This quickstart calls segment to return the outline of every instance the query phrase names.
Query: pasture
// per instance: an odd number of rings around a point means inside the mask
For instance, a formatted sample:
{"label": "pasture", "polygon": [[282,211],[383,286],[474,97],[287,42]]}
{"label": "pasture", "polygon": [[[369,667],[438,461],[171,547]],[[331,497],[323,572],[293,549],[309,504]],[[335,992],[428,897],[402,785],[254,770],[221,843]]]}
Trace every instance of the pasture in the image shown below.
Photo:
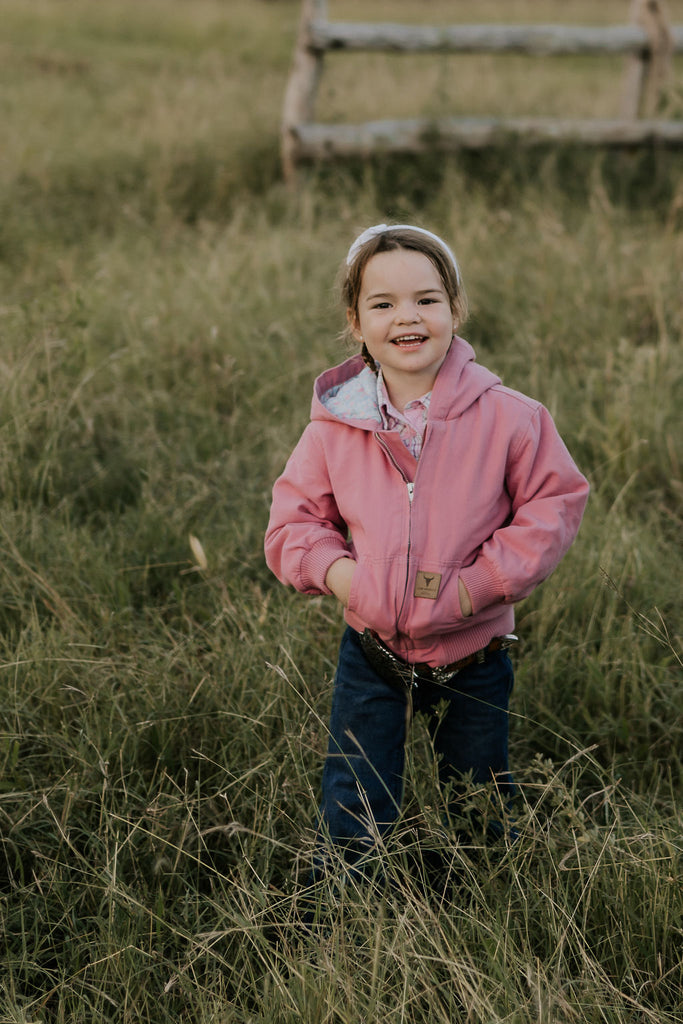
{"label": "pasture", "polygon": [[[308,169],[294,194],[280,180],[277,125],[300,9],[295,0],[2,0],[0,200],[0,543],[0,1021],[15,1024],[177,1024],[390,1024],[674,1024],[683,1017],[683,728],[681,670],[683,319],[683,153],[658,150],[599,153],[566,148],[353,162]],[[266,570],[261,549],[272,484],[307,420],[313,378],[347,354],[334,284],[339,264],[357,230],[380,220],[416,221],[446,236],[459,256],[472,309],[463,331],[484,364],[549,408],[593,491],[578,541],[553,577],[518,608],[510,757],[520,790],[519,842],[509,849],[461,848],[445,831],[426,736],[418,720],[409,746],[407,798],[400,826],[378,855],[393,884],[387,893],[351,885],[337,895],[331,930],[307,940],[292,925],[312,843],[341,613],[330,598],[307,599],[284,590]],[[328,119],[490,111],[610,116],[619,102],[621,60],[356,56],[341,56],[323,80],[319,104]],[[626,18],[627,2],[570,0],[392,0],[332,0],[338,18],[410,19],[458,20],[616,22]],[[451,865],[453,892],[439,898],[423,884],[430,851]],[[683,118],[680,59],[666,113]],[[669,0],[672,21],[683,24],[683,3]]]}

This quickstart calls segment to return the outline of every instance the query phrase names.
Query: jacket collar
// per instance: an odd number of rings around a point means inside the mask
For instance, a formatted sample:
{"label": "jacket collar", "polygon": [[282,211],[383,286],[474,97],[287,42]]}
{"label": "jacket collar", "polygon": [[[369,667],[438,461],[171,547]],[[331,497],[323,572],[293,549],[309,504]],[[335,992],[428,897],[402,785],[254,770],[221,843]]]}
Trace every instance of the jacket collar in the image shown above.
{"label": "jacket collar", "polygon": [[[429,420],[450,420],[458,417],[489,388],[500,383],[500,378],[476,362],[475,352],[471,345],[462,338],[455,336],[437,376],[432,393],[429,414]],[[332,388],[338,387],[361,372],[365,367],[362,356],[356,355],[320,375],[315,383],[310,417],[315,420],[338,420],[336,416],[325,408],[320,398]],[[376,430],[378,426],[376,419],[346,421],[365,429]]]}

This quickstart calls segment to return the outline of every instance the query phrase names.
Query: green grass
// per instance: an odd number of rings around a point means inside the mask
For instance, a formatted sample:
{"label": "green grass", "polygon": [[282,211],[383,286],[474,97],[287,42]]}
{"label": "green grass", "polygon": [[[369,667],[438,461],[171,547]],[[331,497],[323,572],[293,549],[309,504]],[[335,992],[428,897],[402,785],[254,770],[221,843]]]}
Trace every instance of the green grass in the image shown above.
{"label": "green grass", "polygon": [[[683,1014],[682,936],[681,477],[683,196],[679,153],[588,154],[570,150],[409,159],[308,170],[296,196],[279,181],[277,125],[299,10],[295,2],[100,3],[3,0],[2,91],[4,142],[0,160],[0,929],[4,939],[0,1022],[39,1022],[405,1022],[674,1024]],[[365,224],[388,218],[419,220],[454,242],[473,307],[466,333],[484,363],[548,405],[593,490],[579,540],[554,576],[521,606],[510,750],[520,791],[519,842],[512,849],[462,848],[441,825],[444,798],[435,785],[427,736],[419,720],[409,743],[407,802],[399,827],[377,856],[394,885],[388,896],[353,887],[331,894],[332,926],[321,938],[301,942],[292,926],[312,840],[341,614],[329,599],[304,599],[282,589],[263,565],[262,545],[271,485],[306,422],[314,374],[346,355],[333,281],[349,240]],[[431,80],[417,88],[383,67],[367,67],[373,93],[431,108]],[[535,105],[553,71],[543,63],[531,80],[515,71],[505,102]],[[451,865],[452,898],[428,893],[423,864],[435,851]],[[519,20],[553,20],[554,3],[513,5]],[[190,535],[203,545],[208,566],[197,568]],[[483,17],[502,21],[501,5],[487,2]],[[468,799],[484,808],[488,794],[473,788]],[[337,4],[340,15],[358,16],[358,4]],[[463,94],[478,91],[462,70]]]}

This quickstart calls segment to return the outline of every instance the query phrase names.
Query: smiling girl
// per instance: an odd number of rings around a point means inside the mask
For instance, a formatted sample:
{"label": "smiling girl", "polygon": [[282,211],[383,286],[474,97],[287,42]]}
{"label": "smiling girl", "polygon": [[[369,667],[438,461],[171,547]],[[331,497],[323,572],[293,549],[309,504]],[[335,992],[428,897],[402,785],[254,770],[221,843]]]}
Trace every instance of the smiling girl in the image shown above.
{"label": "smiling girl", "polygon": [[514,792],[508,765],[508,703],[514,677],[507,649],[513,641],[514,605],[551,574],[575,538],[588,495],[588,484],[576,467],[544,406],[502,385],[500,379],[476,362],[473,348],[456,334],[468,311],[457,260],[442,238],[411,225],[377,225],[363,232],[352,245],[345,261],[342,293],[349,329],[362,351],[316,380],[310,421],[275,487],[265,545],[267,563],[280,581],[310,595],[333,594],[342,604],[346,621],[335,678],[327,760],[322,774],[321,830],[354,863],[364,856],[397,819],[402,799],[406,729],[413,712],[426,712],[442,785],[471,773],[474,783],[493,782],[505,802]]}

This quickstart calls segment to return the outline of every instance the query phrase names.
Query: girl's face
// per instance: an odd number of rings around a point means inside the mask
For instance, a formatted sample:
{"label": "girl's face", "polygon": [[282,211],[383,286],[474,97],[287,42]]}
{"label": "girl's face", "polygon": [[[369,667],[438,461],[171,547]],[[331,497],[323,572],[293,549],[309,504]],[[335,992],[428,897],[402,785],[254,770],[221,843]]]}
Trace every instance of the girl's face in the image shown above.
{"label": "girl's face", "polygon": [[374,360],[380,364],[390,399],[395,406],[402,410],[406,403],[432,389],[438,371],[449,349],[454,332],[457,328],[448,295],[436,267],[427,256],[414,250],[398,249],[376,254],[368,262],[363,273],[357,312],[349,310],[347,314],[355,338],[360,342],[364,341]]}

